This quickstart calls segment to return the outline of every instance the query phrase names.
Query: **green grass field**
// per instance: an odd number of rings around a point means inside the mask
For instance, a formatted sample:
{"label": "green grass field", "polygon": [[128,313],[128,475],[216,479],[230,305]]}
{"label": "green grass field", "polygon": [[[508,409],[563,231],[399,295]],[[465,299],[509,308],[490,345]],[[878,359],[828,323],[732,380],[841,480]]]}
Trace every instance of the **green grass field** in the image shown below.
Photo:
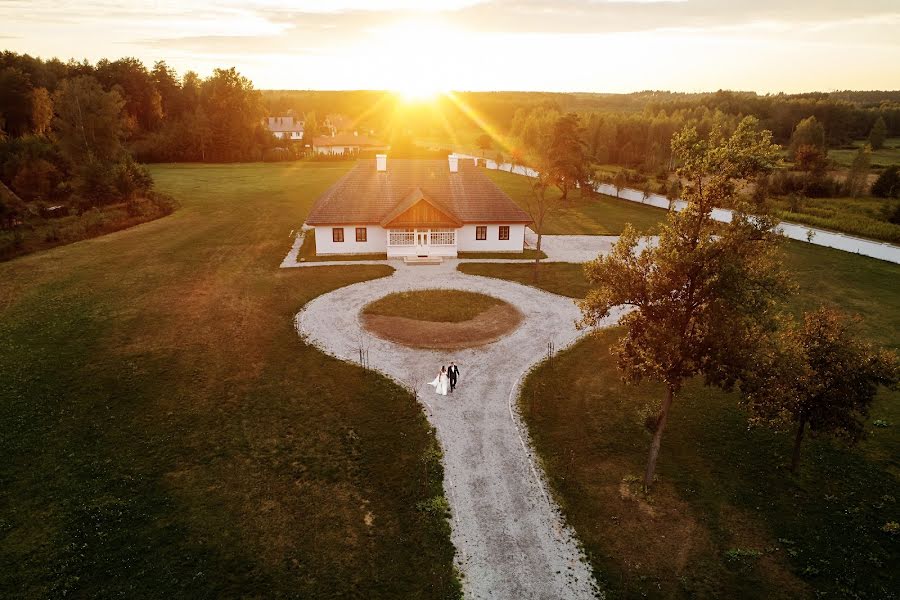
{"label": "green grass field", "polygon": [[[871,166],[874,168],[885,168],[892,165],[900,165],[900,138],[888,138],[881,149],[877,150],[873,150],[871,157]],[[858,148],[868,143],[868,140],[857,140],[852,144],[852,148],[846,148],[832,149],[828,151],[828,158],[837,164],[842,167],[849,168],[852,164],[853,160],[856,155]]]}
{"label": "green grass field", "polygon": [[442,290],[434,289],[392,293],[366,306],[363,312],[367,314],[407,318],[422,321],[453,323],[471,320],[492,307],[501,305],[504,301],[483,294],[458,290]]}
{"label": "green grass field", "polygon": [[[617,235],[621,233],[627,223],[633,224],[639,232],[651,233],[653,229],[665,216],[665,210],[641,205],[636,203],[607,196],[598,196],[594,198],[582,198],[577,190],[569,193],[568,199],[550,216],[545,224],[545,234],[590,234]],[[531,179],[522,176],[494,170],[484,170],[485,174],[500,187],[515,201],[523,206],[527,198],[531,196]],[[554,188],[549,193],[560,197],[561,193]]]}
{"label": "green grass field", "polygon": [[900,225],[891,223],[887,220],[886,211],[896,205],[897,200],[888,200],[872,197],[842,197],[838,198],[804,198],[795,212],[790,211],[790,202],[784,198],[773,198],[774,205],[779,211],[779,217],[787,221],[809,225],[815,227],[888,242],[896,244],[900,242]]}
{"label": "green grass field", "polygon": [[[881,529],[900,515],[900,392],[881,391],[869,419],[888,422],[888,428],[870,426],[871,437],[855,449],[825,440],[807,440],[800,477],[792,478],[785,468],[790,456],[790,436],[747,428],[746,418],[733,396],[692,383],[677,401],[662,445],[658,483],[649,502],[639,497],[632,482],[643,473],[651,434],[643,425],[662,393],[656,385],[623,386],[609,349],[620,332],[614,329],[586,339],[533,371],[524,385],[519,403],[558,500],[585,547],[597,574],[611,598],[781,598],[814,597],[896,598],[900,540]],[[786,261],[801,288],[791,307],[798,313],[826,303],[860,316],[860,332],[878,343],[900,350],[900,265],[792,241],[785,246]],[[460,271],[516,281],[577,298],[589,289],[579,265],[543,263],[537,283],[530,265],[460,264]]]}
{"label": "green grass field", "polygon": [[387,266],[278,269],[313,200],[351,166],[345,163],[227,165],[158,165],[151,168],[159,189],[175,196],[182,206],[174,215],[130,229],[0,264],[0,539],[0,596],[21,598],[104,597],[143,598],[297,597],[302,598],[451,598],[459,595],[447,522],[417,509],[416,504],[443,494],[441,465],[433,434],[413,397],[383,377],[326,356],[299,340],[292,317],[308,300],[337,287],[391,273]]}

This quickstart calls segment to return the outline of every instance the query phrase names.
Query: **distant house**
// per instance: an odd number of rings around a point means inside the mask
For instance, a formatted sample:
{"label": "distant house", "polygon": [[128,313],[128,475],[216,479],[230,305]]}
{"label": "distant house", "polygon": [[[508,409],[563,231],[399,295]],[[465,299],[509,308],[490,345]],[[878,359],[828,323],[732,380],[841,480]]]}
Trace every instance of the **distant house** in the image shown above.
{"label": "distant house", "polygon": [[318,136],[313,139],[313,151],[318,154],[331,154],[335,155],[346,154],[355,154],[361,151],[384,151],[388,147],[386,143],[378,139],[363,134],[351,133],[339,133],[332,136]]}
{"label": "distant house", "polygon": [[471,161],[451,155],[445,160],[388,159],[380,153],[374,160],[362,160],[348,173],[317,199],[305,223],[315,228],[316,255],[341,254],[386,253],[390,257],[456,257],[458,252],[524,252],[525,228],[532,220]]}
{"label": "distant house", "polygon": [[291,116],[279,116],[277,117],[268,117],[267,122],[267,126],[270,132],[276,137],[280,139],[289,139],[293,141],[299,141],[303,139],[304,126],[303,122],[295,119]]}

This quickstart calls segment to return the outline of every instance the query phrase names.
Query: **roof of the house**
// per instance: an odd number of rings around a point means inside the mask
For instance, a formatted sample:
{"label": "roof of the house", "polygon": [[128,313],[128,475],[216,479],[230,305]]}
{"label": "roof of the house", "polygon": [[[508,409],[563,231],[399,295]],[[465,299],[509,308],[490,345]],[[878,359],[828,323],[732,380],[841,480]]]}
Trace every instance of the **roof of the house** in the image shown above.
{"label": "roof of the house", "polygon": [[293,117],[289,116],[284,116],[282,117],[267,117],[267,126],[270,131],[275,132],[303,132],[303,121],[295,121]]}
{"label": "roof of the house", "polygon": [[321,147],[332,146],[369,146],[382,147],[387,145],[382,141],[368,136],[364,134],[357,135],[350,133],[339,133],[334,136],[316,136],[313,141],[313,146]]}
{"label": "roof of the house", "polygon": [[451,174],[447,160],[389,159],[386,172],[376,171],[375,160],[360,160],[357,165],[317,199],[306,221],[310,225],[347,224],[386,224],[392,222],[420,201],[424,201],[457,223],[530,223],[532,218],[478,169],[471,160],[459,159],[459,171]]}

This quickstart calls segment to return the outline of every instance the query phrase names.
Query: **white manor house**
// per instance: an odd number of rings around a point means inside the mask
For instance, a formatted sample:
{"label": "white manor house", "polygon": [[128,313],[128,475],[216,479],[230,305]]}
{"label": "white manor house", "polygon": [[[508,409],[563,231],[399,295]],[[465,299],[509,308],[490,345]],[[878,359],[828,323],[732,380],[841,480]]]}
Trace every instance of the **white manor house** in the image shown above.
{"label": "white manor house", "polygon": [[381,153],[373,160],[360,160],[354,168],[317,199],[306,221],[307,226],[315,228],[316,255],[343,254],[386,253],[391,258],[457,257],[458,252],[524,252],[526,226],[531,223],[531,218],[469,159],[463,159],[451,154],[446,160],[389,159]]}

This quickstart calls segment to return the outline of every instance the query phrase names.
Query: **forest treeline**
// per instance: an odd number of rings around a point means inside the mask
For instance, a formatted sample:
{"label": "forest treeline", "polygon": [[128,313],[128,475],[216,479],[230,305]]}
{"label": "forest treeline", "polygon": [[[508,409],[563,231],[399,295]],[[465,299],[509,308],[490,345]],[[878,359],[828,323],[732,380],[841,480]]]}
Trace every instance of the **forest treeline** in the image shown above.
{"label": "forest treeline", "polygon": [[25,250],[88,237],[167,214],[173,210],[172,200],[154,192],[152,178],[141,162],[178,161],[212,161],[219,162],[260,160],[276,143],[263,124],[264,108],[259,91],[234,69],[217,69],[205,79],[190,71],[181,77],[162,60],[149,69],[138,59],[102,60],[96,63],[40,59],[5,51],[0,54],[0,230],[7,230],[0,238],[0,258],[22,254]]}
{"label": "forest treeline", "polygon": [[348,116],[353,125],[389,134],[397,127],[417,137],[443,137],[450,130],[455,132],[479,129],[510,138],[504,145],[534,146],[555,119],[564,114],[577,113],[584,129],[584,139],[595,162],[652,170],[669,164],[671,135],[687,124],[695,124],[699,130],[708,132],[718,119],[735,123],[745,116],[755,116],[762,128],[772,131],[775,143],[787,145],[794,129],[802,119],[814,116],[824,127],[827,147],[839,147],[867,137],[878,118],[885,120],[887,137],[900,136],[900,91],[847,91],[823,93],[761,95],[750,92],[721,91],[713,93],[691,94],[653,91],[628,94],[552,93],[540,92],[458,92],[449,97],[440,97],[432,105],[402,107],[402,101],[392,94],[378,91],[282,91],[263,92],[264,102],[271,113],[320,114],[338,113]]}

